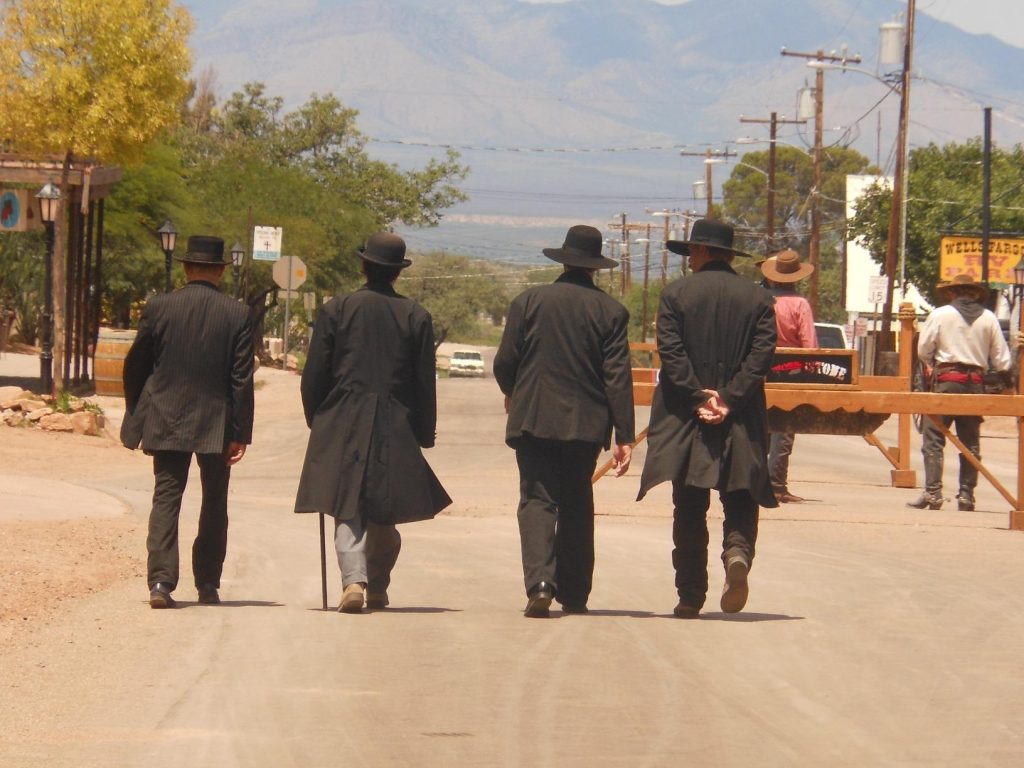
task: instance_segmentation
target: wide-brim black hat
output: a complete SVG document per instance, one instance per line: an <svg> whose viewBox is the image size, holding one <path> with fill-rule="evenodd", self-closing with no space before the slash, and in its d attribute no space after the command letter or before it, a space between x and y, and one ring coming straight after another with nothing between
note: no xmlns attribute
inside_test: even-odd
<svg viewBox="0 0 1024 768"><path fill-rule="evenodd" d="M387 232L381 232L371 235L367 240L365 246L358 251L361 258L366 261L385 266L405 268L410 266L412 262L405 257L406 245L403 239L397 235Z"/></svg>
<svg viewBox="0 0 1024 768"><path fill-rule="evenodd" d="M224 240L218 237L197 235L188 237L186 252L183 256L175 257L178 261L199 264L224 265L228 263L224 260Z"/></svg>
<svg viewBox="0 0 1024 768"><path fill-rule="evenodd" d="M567 266L588 269L608 269L618 266L618 261L602 256L601 252L603 241L602 235L598 229L587 225L574 225L568 230L562 248L542 248L544 255L553 260Z"/></svg>
<svg viewBox="0 0 1024 768"><path fill-rule="evenodd" d="M685 240L668 240L666 245L669 250L680 255L689 256L689 245L703 245L731 252L737 256L752 257L752 255L734 248L734 230L732 226L724 222L708 219L700 219L695 221L691 229L689 238Z"/></svg>

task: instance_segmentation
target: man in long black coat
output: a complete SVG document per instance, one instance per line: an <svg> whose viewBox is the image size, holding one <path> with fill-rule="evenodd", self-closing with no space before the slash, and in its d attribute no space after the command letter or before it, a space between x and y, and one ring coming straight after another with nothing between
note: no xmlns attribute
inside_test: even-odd
<svg viewBox="0 0 1024 768"><path fill-rule="evenodd" d="M403 239L389 232L372 235L360 252L366 283L359 291L332 299L319 311L301 383L303 409L311 431L294 510L326 514L335 517L335 545L342 576L343 591L339 611L357 613L365 606L383 609L389 602L387 592L402 540L394 524L432 518L452 502L420 452L435 443L436 407L435 356L431 316L420 304L395 292L393 285L402 269L410 265Z"/></svg>
<svg viewBox="0 0 1024 768"><path fill-rule="evenodd" d="M127 412L120 431L123 444L132 449L140 447L154 458L155 489L147 539L148 559L147 570L151 608L174 608L172 593L179 579L178 517L193 452L201 471L202 499L198 534L192 549L192 567L200 603L216 604L227 543L227 499L231 465L239 462L251 440L254 410L253 378L254 352L247 308L217 291L225 266L221 238L193 235L182 260L188 283L176 292L153 296L145 306L136 338L125 360L123 375Z"/></svg>
<svg viewBox="0 0 1024 768"><path fill-rule="evenodd" d="M721 601L722 611L733 612L743 609L748 595L747 574L754 558L759 506L777 507L767 471L767 435L764 384L774 352L777 333L771 296L764 288L736 274L730 265L734 255L732 227L707 219L695 222L689 241L668 241L669 250L688 256L692 275L672 282L663 291L657 321L657 343L662 365L652 407L647 453L638 500L659 482L673 481L673 562L679 602L674 611L680 618L696 618L703 606L708 585L707 566L708 535L706 517L710 502L710 489L717 489L724 508L723 548L726 582Z"/></svg>
<svg viewBox="0 0 1024 768"><path fill-rule="evenodd" d="M527 289L512 302L494 366L495 377L505 397L508 414L506 444L515 449L520 475L520 500L518 513L527 601L526 616L544 617L556 595L565 613L585 613L591 588L594 562L594 506L591 479L601 447L610 447L613 425L616 434L613 455L618 477L628 470L634 433L632 380L628 342L628 310L593 284L595 270L614 266L618 263L601 255L601 232L590 226L573 226L560 249L544 249L544 254L566 267L554 284Z"/></svg>

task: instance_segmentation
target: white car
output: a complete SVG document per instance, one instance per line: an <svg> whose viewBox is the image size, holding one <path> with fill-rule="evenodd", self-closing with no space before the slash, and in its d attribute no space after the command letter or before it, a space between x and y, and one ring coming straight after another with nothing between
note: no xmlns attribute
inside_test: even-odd
<svg viewBox="0 0 1024 768"><path fill-rule="evenodd" d="M485 376L485 370L483 356L478 352L470 350L455 350L450 358L449 369L449 376L454 377L458 376L481 377Z"/></svg>
<svg viewBox="0 0 1024 768"><path fill-rule="evenodd" d="M825 323L815 323L815 327L819 348L849 349L851 346L846 335L845 329L842 325Z"/></svg>

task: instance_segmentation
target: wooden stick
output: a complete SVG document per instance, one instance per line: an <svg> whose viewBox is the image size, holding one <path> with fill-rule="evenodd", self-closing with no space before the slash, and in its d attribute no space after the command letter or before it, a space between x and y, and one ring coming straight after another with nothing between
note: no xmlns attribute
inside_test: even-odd
<svg viewBox="0 0 1024 768"><path fill-rule="evenodd" d="M324 611L328 610L327 589L326 564L325 521L325 517L323 513L319 513L320 547L321 570L322 590L322 606Z"/></svg>
<svg viewBox="0 0 1024 768"><path fill-rule="evenodd" d="M972 466L976 468L1010 504L1013 510L1019 509L1017 501L1005 488L984 466L964 444L940 421L939 417L932 414L926 415L944 435L958 450Z"/></svg>
<svg viewBox="0 0 1024 768"><path fill-rule="evenodd" d="M609 459L605 464L598 468L592 478L592 484L594 484L609 471L614 467L614 459ZM631 445L631 447L635 447L646 438L649 429L645 427L637 436L636 440Z"/></svg>

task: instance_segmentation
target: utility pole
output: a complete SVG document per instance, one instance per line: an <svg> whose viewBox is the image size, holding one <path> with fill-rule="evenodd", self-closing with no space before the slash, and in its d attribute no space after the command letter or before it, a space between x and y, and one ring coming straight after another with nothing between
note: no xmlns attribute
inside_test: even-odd
<svg viewBox="0 0 1024 768"><path fill-rule="evenodd" d="M621 255L620 266L620 284L621 296L625 297L632 283L631 275L630 232L641 232L651 225L644 223L628 222L628 214L621 213L618 221L611 221L606 226L608 230L619 236L621 240L610 239L610 244L619 246Z"/></svg>
<svg viewBox="0 0 1024 768"><path fill-rule="evenodd" d="M644 211L649 215L654 216L663 217L662 255L661 266L661 283L663 287L668 279L668 253L667 242L671 239L670 234L670 226L669 222L672 217L684 220L684 228L687 213L675 208L654 211L647 209Z"/></svg>
<svg viewBox="0 0 1024 768"><path fill-rule="evenodd" d="M728 150L715 150L709 147L704 153L681 151L679 152L680 156L691 156L704 157L705 171L706 215L709 219L713 214L713 190L712 169L713 161L720 158L724 159L737 156Z"/></svg>
<svg viewBox="0 0 1024 768"><path fill-rule="evenodd" d="M916 0L908 0L900 94L900 106L896 157L885 263L885 272L887 279L887 291L883 310L881 331L877 349L891 350L894 346L893 336L890 332L892 317L894 289L898 256L905 250L905 238L907 183L906 174L911 75L916 4Z"/></svg>
<svg viewBox="0 0 1024 768"><path fill-rule="evenodd" d="M780 124L804 124L808 121L804 119L789 120L777 118L777 113L773 111L769 119L740 117L740 123L770 124L768 175L766 215L767 229L767 256L776 251L774 223L775 215L775 208L777 127Z"/></svg>
<svg viewBox="0 0 1024 768"><path fill-rule="evenodd" d="M809 246L809 263L815 267L810 277L809 302L815 315L818 315L818 291L820 271L820 198L822 182L823 107L824 73L823 68L817 67L815 79L815 125L813 186L810 201L811 223L811 234ZM826 53L820 49L815 52L802 52L792 51L782 48L781 55L797 57L815 61L819 63L860 63L862 58L858 55Z"/></svg>

